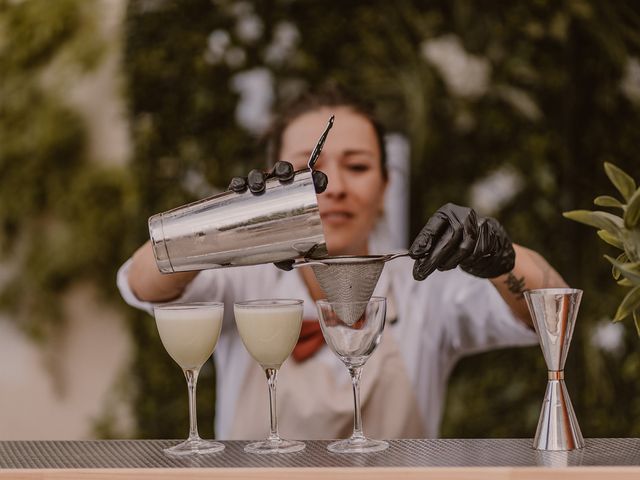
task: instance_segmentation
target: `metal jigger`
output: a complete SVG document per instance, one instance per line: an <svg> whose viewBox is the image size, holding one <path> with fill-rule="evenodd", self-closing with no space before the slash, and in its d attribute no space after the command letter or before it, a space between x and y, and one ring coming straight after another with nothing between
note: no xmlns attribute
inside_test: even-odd
<svg viewBox="0 0 640 480"><path fill-rule="evenodd" d="M526 291L524 294L539 340L548 369L548 383L534 441L533 447L538 450L572 450L584 447L584 441L564 381L564 368L583 291L576 289L542 289Z"/></svg>

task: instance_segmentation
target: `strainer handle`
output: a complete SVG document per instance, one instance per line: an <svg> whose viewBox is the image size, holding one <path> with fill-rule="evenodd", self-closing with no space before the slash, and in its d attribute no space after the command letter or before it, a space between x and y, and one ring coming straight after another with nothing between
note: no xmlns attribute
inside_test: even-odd
<svg viewBox="0 0 640 480"><path fill-rule="evenodd" d="M326 264L321 262L315 261L308 261L300 260L302 261L297 261L292 264L292 268L296 268L310 266L321 266L325 267L329 265Z"/></svg>
<svg viewBox="0 0 640 480"><path fill-rule="evenodd" d="M311 261L299 260L292 264L292 268L297 268L307 266L321 266L325 267L330 266L322 261ZM391 254L381 255L375 260L385 262L401 257L408 256L410 252L406 251L402 251Z"/></svg>
<svg viewBox="0 0 640 480"><path fill-rule="evenodd" d="M391 254L388 254L384 256L384 262L385 262L401 257L407 256L409 255L409 251L402 251L400 252L395 253Z"/></svg>

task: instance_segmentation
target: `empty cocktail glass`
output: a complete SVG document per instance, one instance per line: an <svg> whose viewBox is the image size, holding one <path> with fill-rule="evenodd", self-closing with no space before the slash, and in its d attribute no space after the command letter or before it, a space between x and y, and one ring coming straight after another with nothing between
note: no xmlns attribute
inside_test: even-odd
<svg viewBox="0 0 640 480"><path fill-rule="evenodd" d="M363 366L379 343L384 328L386 312L386 297L372 297L368 302L330 302L326 300L320 300L316 302L323 336L331 349L342 361L348 369L351 376L354 399L354 426L351 438L328 444L328 450L335 453L360 453L382 451L390 446L386 441L369 439L363 434L360 404L360 379ZM352 312L359 312L358 317L354 316Z"/></svg>

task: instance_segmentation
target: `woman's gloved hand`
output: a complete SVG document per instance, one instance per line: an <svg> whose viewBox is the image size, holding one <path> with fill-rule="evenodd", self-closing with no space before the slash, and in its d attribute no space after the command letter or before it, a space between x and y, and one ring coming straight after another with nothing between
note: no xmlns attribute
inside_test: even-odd
<svg viewBox="0 0 640 480"><path fill-rule="evenodd" d="M485 278L494 278L511 271L515 263L515 252L507 233L498 221L490 217L485 218L479 217L473 209L448 203L435 212L415 239L409 250L410 256L416 260L412 274L416 280L423 280L436 269L443 271L452 269L459 265L465 271L475 276Z"/></svg>
<svg viewBox="0 0 640 480"><path fill-rule="evenodd" d="M282 182L286 182L292 180L294 175L294 169L291 163L284 161L277 161L271 172L265 172L255 169L250 171L247 177L235 177L231 180L228 189L238 193L242 193L248 189L252 194L260 194L264 192L266 179L277 177ZM322 171L314 170L312 174L316 193L321 193L325 191L328 183L327 177Z"/></svg>
<svg viewBox="0 0 640 480"><path fill-rule="evenodd" d="M254 194L258 195L264 192L266 179L276 177L282 182L286 182L292 180L294 175L294 169L291 163L284 161L277 161L271 172L266 173L256 169L250 171L247 177L234 177L230 183L228 189L237 193L242 193L248 189ZM323 193L326 189L328 184L328 177L322 172L314 169L312 173L315 190L317 194ZM292 270L293 260L288 260L281 262L274 263L277 267L283 270L288 271Z"/></svg>

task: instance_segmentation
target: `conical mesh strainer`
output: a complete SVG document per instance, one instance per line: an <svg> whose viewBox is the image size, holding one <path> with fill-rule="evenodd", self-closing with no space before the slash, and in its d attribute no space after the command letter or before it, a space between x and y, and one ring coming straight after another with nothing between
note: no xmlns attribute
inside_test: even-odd
<svg viewBox="0 0 640 480"><path fill-rule="evenodd" d="M352 325L360 319L366 308L366 304L370 300L386 262L397 257L408 255L408 251L394 254L358 256L337 256L298 262L293 267L310 266L313 270L315 275L329 302L337 304L334 308L336 312L346 324Z"/></svg>

